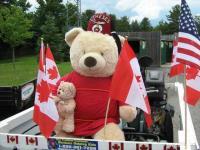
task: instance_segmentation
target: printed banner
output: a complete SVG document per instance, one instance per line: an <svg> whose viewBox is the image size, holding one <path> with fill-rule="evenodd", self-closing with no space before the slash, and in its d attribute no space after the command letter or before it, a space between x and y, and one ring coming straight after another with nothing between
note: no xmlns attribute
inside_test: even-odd
<svg viewBox="0 0 200 150"><path fill-rule="evenodd" d="M72 150L98 150L98 142L96 141L75 140L65 139L53 139L51 138L47 140L48 142L48 149L52 149L65 150L63 149Z"/></svg>

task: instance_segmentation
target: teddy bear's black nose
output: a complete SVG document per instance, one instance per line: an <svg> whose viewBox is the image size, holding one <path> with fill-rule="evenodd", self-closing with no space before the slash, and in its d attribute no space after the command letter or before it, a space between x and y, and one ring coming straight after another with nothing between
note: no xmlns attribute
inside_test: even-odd
<svg viewBox="0 0 200 150"><path fill-rule="evenodd" d="M84 62L84 64L88 67L94 67L97 63L96 59L93 57L90 56L86 58Z"/></svg>

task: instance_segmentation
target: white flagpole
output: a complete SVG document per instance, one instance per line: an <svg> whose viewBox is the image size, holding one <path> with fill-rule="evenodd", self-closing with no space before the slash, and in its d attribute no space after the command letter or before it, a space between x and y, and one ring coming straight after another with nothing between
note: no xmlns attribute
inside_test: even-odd
<svg viewBox="0 0 200 150"><path fill-rule="evenodd" d="M187 97L186 84L186 65L184 65L184 93L185 107L185 150L187 150L187 144L188 146L187 139Z"/></svg>
<svg viewBox="0 0 200 150"><path fill-rule="evenodd" d="M104 128L104 138L106 141L105 137L106 133L106 127L108 115L110 103L111 100L110 97L109 97L107 105L105 117Z"/></svg>

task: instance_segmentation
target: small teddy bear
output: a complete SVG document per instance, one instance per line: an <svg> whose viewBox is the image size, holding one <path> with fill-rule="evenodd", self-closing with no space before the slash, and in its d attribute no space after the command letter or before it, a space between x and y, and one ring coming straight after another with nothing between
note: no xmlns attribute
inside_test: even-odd
<svg viewBox="0 0 200 150"><path fill-rule="evenodd" d="M61 81L59 86L58 87L57 92L57 96L58 97L54 98L57 108L59 114L59 118L60 117L55 129L55 132L58 134L64 131L69 133L74 131L74 112L76 104L74 99L76 92L75 85L74 87L73 83L72 83Z"/></svg>

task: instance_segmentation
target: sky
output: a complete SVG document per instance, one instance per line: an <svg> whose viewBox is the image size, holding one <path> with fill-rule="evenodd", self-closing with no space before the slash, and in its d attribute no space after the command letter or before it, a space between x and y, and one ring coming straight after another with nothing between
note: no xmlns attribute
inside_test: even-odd
<svg viewBox="0 0 200 150"><path fill-rule="evenodd" d="M157 25L160 20L166 20L166 15L168 15L172 7L173 6L177 4L181 4L181 0L81 0L81 7L82 11L89 9L95 10L97 12L105 12L114 14L119 18L124 16L128 16L130 21L135 20L141 21L144 17L148 17L153 25ZM193 15L200 15L200 0L186 0L190 8ZM36 0L28 0L32 5L32 10L36 10L34 9L38 7ZM76 0L70 0L69 1L73 2ZM64 0L65 3L68 0Z"/></svg>

